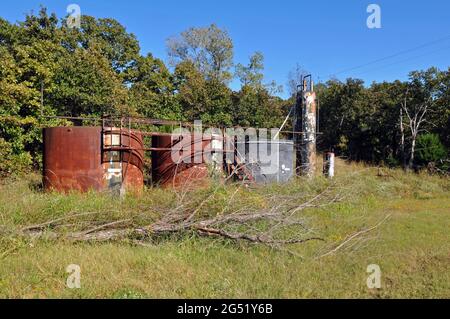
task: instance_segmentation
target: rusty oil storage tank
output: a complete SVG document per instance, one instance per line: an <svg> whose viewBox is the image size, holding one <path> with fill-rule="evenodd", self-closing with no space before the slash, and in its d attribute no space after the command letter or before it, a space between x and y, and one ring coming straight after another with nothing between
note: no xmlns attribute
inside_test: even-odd
<svg viewBox="0 0 450 319"><path fill-rule="evenodd" d="M152 136L152 179L154 183L163 187L188 188L202 187L208 185L213 175L220 176L222 171L223 139L222 135L212 134L191 134L170 134L156 135Z"/></svg>
<svg viewBox="0 0 450 319"><path fill-rule="evenodd" d="M117 128L87 127L55 127L43 129L44 150L43 155L43 177L44 189L66 192L74 190L81 191L87 191L91 189L99 191L115 190L122 191L127 190L140 191L143 186L143 163L144 156L142 136L138 133L130 130L121 130Z"/></svg>

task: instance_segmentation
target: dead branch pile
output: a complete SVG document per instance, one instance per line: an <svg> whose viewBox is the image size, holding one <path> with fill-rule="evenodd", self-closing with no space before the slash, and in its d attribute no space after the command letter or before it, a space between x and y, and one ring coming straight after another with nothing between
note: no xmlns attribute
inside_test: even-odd
<svg viewBox="0 0 450 319"><path fill-rule="evenodd" d="M301 200L298 195L273 195L266 199L265 209L257 209L249 207L230 207L233 205L225 205L221 211L213 213L205 212L206 205L214 200L217 189L212 191L200 201L196 200L188 201L188 193L180 193L176 207L170 210L162 212L159 217L147 224L139 223L132 218L113 220L99 224L95 218L91 221L85 219L96 215L96 212L87 212L73 214L39 224L24 227L18 232L22 235L37 238L41 237L74 241L79 242L125 240L131 240L135 243L145 245L156 238L173 234L193 233L203 236L223 238L235 241L244 241L267 245L277 248L282 245L300 243L313 240L322 240L313 229L308 228L306 219L302 213L305 209L327 205L340 199L339 195L333 194L332 185L310 198ZM70 230L70 226L75 224L82 229L76 231ZM235 194L243 189L239 187L229 199L231 203Z"/></svg>

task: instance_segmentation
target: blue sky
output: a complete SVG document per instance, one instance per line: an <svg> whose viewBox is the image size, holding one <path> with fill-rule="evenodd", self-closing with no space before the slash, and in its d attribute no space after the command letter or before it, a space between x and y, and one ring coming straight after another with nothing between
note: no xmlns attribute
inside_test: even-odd
<svg viewBox="0 0 450 319"><path fill-rule="evenodd" d="M212 0L172 1L162 0L142 1L42 0L4 1L0 10L0 16L14 22L23 20L25 13L39 9L40 3L60 17L65 16L67 4L75 3L79 5L83 14L99 17L111 17L116 19L139 38L142 53L152 52L155 56L167 61L165 40L192 26L205 26L214 23L228 31L234 42L235 62L246 63L253 52L260 51L265 55L265 82L274 80L279 84L286 85L288 72L298 63L312 74L316 80L324 81L334 75L341 80L351 76L361 78L367 82L400 79L405 80L409 71L436 66L443 69L450 65L450 0L413 1L397 0L342 0L276 1L230 0L221 2ZM369 29L366 25L367 14L366 9L371 2L381 6L381 29ZM341 72L391 55L395 56L356 69ZM235 90L239 86L235 80L231 85ZM282 96L287 96L287 88Z"/></svg>

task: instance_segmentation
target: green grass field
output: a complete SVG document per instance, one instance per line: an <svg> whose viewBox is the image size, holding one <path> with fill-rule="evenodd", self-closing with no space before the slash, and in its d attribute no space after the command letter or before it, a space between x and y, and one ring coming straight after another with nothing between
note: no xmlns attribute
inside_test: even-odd
<svg viewBox="0 0 450 319"><path fill-rule="evenodd" d="M314 234L326 240L287 245L287 250L280 250L256 244L187 234L163 239L141 246L125 241L98 243L79 243L42 236L38 238L22 236L17 231L23 227L82 212L95 212L95 217L88 215L65 227L83 227L83 223L93 218L103 222L131 218L136 223L144 224L175 205L178 195L173 191L148 188L141 197L129 196L122 200L103 194L71 194L43 193L39 188L39 175L1 181L0 190L0 297L9 298L289 298L450 298L450 182L448 178L384 169L380 177L378 169L338 161L336 179L332 182L320 177L310 181L299 179L288 184L245 188L234 185L222 186L212 194L212 189L205 189L186 194L191 198L208 198L200 213L211 215L222 213L224 205L250 205L264 207L269 196L295 195L307 199L314 196L330 183L334 183L334 191L344 195L342 199L329 205L307 209L301 212ZM81 268L81 289L69 289L66 285L66 266L77 263ZM381 267L381 289L369 289L365 283L369 274L365 271L370 263ZM349 239L352 234L374 228Z"/></svg>

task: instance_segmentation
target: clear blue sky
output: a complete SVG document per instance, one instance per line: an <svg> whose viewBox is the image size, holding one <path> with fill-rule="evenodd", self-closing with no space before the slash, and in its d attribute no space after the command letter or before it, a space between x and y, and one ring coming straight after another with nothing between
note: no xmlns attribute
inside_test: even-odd
<svg viewBox="0 0 450 319"><path fill-rule="evenodd" d="M214 23L228 31L234 41L235 62L246 63L253 51L261 51L265 57L265 82L274 80L279 84L286 85L288 72L298 63L322 81L329 79L334 74L340 79L351 77L361 78L367 82L400 79L405 80L409 71L436 66L442 69L449 67L450 55L450 0L409 1L403 0L342 0L276 1L230 0L221 2L212 0L170 1L166 0L138 1L49 0L3 1L0 11L0 16L14 22L23 19L25 13L39 9L40 3L60 17L65 16L67 4L75 3L79 5L83 14L99 17L111 17L116 19L139 38L142 53L152 52L155 56L167 61L165 42L167 38L193 26L204 26ZM369 29L366 25L367 14L366 9L371 2L381 6L381 29ZM391 55L396 56L363 67L345 72L339 72ZM399 55L395 54L435 41L439 41ZM236 81L230 85L234 88L239 87Z"/></svg>

